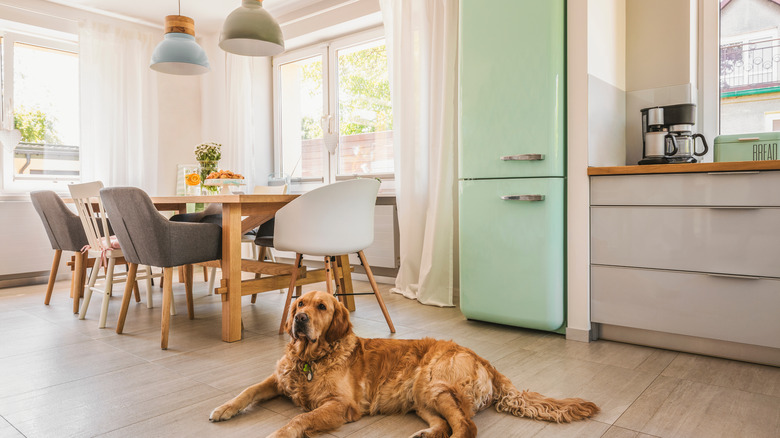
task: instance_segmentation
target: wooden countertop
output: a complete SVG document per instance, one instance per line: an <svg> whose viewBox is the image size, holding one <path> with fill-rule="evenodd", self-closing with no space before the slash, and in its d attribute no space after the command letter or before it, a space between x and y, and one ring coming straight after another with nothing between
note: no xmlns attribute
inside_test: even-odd
<svg viewBox="0 0 780 438"><path fill-rule="evenodd" d="M622 166L608 167L588 167L588 176L619 175L646 174L686 173L707 172L736 172L770 170L780 170L780 160L772 160L770 161L719 162L717 163L695 163L673 164L645 165Z"/></svg>

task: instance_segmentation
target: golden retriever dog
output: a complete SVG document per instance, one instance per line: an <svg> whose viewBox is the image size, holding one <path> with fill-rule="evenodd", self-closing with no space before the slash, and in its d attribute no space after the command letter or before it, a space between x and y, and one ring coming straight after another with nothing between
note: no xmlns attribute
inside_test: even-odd
<svg viewBox="0 0 780 438"><path fill-rule="evenodd" d="M496 370L489 362L468 349L451 342L428 338L417 340L383 339L363 339L353 333L348 311L336 298L325 292L308 292L293 302L286 328L291 338L284 355L277 363L275 372L263 381L246 389L233 399L213 410L210 416L212 422L228 420L252 403L283 395L308 412L298 415L270 437L302 437L335 429L348 422L355 422L364 415L417 413L430 427L412 435L419 438L475 437L478 431L471 417L493 404L498 412L506 412L516 416L556 422L568 422L590 417L600 410L595 404L578 398L551 399L534 392L517 390L509 379Z"/></svg>

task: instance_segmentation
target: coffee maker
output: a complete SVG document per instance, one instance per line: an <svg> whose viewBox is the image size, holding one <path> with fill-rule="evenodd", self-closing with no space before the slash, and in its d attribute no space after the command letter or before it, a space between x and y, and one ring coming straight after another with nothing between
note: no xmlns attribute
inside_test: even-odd
<svg viewBox="0 0 780 438"><path fill-rule="evenodd" d="M692 163L698 162L695 156L701 157L707 153L708 147L705 137L701 134L692 132L696 117L696 105L691 103L646 108L641 110L643 147L643 159L639 161L640 165L653 164ZM703 148L701 152L696 151L696 138L700 138Z"/></svg>

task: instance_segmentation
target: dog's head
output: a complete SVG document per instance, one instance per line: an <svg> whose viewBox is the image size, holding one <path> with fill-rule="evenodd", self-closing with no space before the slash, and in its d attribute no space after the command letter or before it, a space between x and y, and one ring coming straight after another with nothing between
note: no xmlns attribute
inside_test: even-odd
<svg viewBox="0 0 780 438"><path fill-rule="evenodd" d="M316 343L323 340L327 343L331 343L345 336L352 331L352 325L349 319L349 311L333 295L321 291L312 291L301 296L292 303L286 325L287 331L294 341L305 339L312 343Z"/></svg>

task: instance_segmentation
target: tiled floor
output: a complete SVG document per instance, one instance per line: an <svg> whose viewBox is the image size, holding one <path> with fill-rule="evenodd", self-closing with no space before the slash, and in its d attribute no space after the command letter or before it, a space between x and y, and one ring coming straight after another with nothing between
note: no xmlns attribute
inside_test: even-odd
<svg viewBox="0 0 780 438"><path fill-rule="evenodd" d="M121 296L112 297L107 329L96 328L101 298L95 296L86 321L79 321L71 312L67 282L59 282L50 306L43 306L44 285L0 290L0 437L57 437L80 436L145 437L265 436L302 411L286 400L275 398L227 422L214 424L207 421L210 410L270 374L288 339L276 334L284 298L277 292L262 293L254 306L244 297L244 340L230 345L220 340L221 307L218 297L205 295L205 283L196 283L196 320L187 320L182 284L175 284L177 316L173 317L169 351L159 350L160 292L155 288L156 308L148 310L144 303L132 303L123 335L115 335L114 328ZM730 437L780 437L780 368L769 367L605 341L587 344L567 341L560 335L468 321L457 310L428 307L387 292L389 286L383 285L384 295L400 338L432 337L456 340L490 360L519 387L558 397L578 396L596 402L603 410L594 419L567 425L552 424L499 414L490 408L475 417L480 437ZM413 414L403 416L367 417L323 436L352 437L407 437L426 425ZM373 297L357 297L358 310L351 315L358 336L384 337L390 334ZM368 291L367 283L356 283L356 289Z"/></svg>

